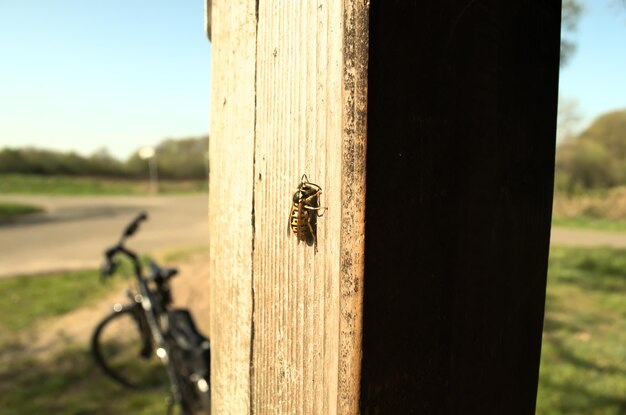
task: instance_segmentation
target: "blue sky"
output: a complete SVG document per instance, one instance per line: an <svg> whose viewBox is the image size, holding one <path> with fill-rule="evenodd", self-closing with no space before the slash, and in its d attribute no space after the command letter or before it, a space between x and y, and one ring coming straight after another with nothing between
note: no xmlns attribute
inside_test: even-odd
<svg viewBox="0 0 626 415"><path fill-rule="evenodd" d="M29 145L89 154L102 147L107 147L113 155L125 158L139 146L155 144L167 137L184 137L206 134L209 130L210 63L210 44L204 33L204 0L177 1L173 0L113 0L99 1L77 0L0 0L0 147Z"/></svg>
<svg viewBox="0 0 626 415"><path fill-rule="evenodd" d="M209 131L210 61L210 44L204 34L204 0L177 1L173 0L113 0L99 1L77 0L0 0L0 147L36 146L88 154L105 146L117 157L127 157L140 146L155 144L167 137L184 137L205 134ZM626 42L626 6L622 0L583 0L585 11L576 34L577 52L561 73L560 94L565 97L578 100L582 128L603 112L626 107L626 49L620 46Z"/></svg>
<svg viewBox="0 0 626 415"><path fill-rule="evenodd" d="M562 68L560 75L560 94L569 99L576 99L578 103L578 109L582 118L579 128L585 128L597 116L608 111L626 108L626 39L626 3L622 0L585 0L581 2L585 9L574 38L577 44L577 51L568 64Z"/></svg>

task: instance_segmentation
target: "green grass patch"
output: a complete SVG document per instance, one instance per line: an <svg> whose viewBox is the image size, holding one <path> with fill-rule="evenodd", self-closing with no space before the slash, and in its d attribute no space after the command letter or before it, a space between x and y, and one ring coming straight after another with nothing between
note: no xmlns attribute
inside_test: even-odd
<svg viewBox="0 0 626 415"><path fill-rule="evenodd" d="M66 273L15 277L0 280L0 328L14 332L28 328L41 319L62 315L111 291L111 284L101 284L98 271L93 270L86 271L74 271Z"/></svg>
<svg viewBox="0 0 626 415"><path fill-rule="evenodd" d="M46 360L27 358L12 359L0 358L0 406L4 415L38 415L44 413L74 415L93 415L125 414L148 415L165 413L167 393L164 389L152 389L145 391L138 391L125 389L104 376L100 368L96 367L92 357L86 349L72 346Z"/></svg>
<svg viewBox="0 0 626 415"><path fill-rule="evenodd" d="M618 415L626 412L626 250L603 248L591 249L552 247L549 270L537 410L537 415L584 414Z"/></svg>
<svg viewBox="0 0 626 415"><path fill-rule="evenodd" d="M0 194L45 194L68 195L145 195L150 194L150 188L148 180L138 180L84 177L64 176L48 176L17 174L1 174L0 179ZM183 181L161 180L159 184L159 193L168 194L202 192L207 190L206 180L187 180Z"/></svg>
<svg viewBox="0 0 626 415"><path fill-rule="evenodd" d="M41 207L37 206L19 203L9 202L0 202L0 221L9 221L21 216L42 212L43 210Z"/></svg>
<svg viewBox="0 0 626 415"><path fill-rule="evenodd" d="M626 220L615 220L603 218L593 218L582 216L577 217L557 218L553 218L552 225L560 227L575 228L597 230L617 232L626 232Z"/></svg>
<svg viewBox="0 0 626 415"><path fill-rule="evenodd" d="M88 307L90 303L129 284L121 275L116 275L112 280L102 285L98 271L89 270L45 275L21 276L0 280L0 352L0 406L2 414L17 415L32 415L44 413L63 414L146 414L165 413L167 389L161 388L139 391L125 389L104 375L100 368L96 366L87 344L76 345L71 338L61 335L55 338L56 352L42 355L33 350L30 340L39 335L37 330L45 331L47 321L81 307ZM165 373L160 365L147 366L141 362L137 362L144 370L152 370L161 376ZM120 274L129 274L129 265L127 261L121 265ZM133 358L139 360L137 351L131 351Z"/></svg>

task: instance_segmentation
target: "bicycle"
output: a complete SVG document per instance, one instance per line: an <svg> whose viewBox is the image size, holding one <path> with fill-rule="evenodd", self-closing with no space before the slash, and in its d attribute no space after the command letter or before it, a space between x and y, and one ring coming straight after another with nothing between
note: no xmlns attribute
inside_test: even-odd
<svg viewBox="0 0 626 415"><path fill-rule="evenodd" d="M140 224L147 219L147 213L140 213L124 230L117 244L107 249L101 275L105 278L114 274L119 268L118 256L126 256L130 261L133 267L136 290L125 290L130 302L124 305L116 304L111 312L96 327L91 338L91 350L96 362L110 378L126 387L135 389L150 388L169 384L170 396L166 413L171 413L174 406L179 406L181 415L201 413L210 414L210 344L208 339L198 331L189 310L173 308L170 281L177 273L177 269L162 267L153 261L149 261L150 274L144 275L142 262L137 254L124 246L125 241L136 232ZM166 380L162 369L165 365ZM161 364L155 364L159 359Z"/></svg>

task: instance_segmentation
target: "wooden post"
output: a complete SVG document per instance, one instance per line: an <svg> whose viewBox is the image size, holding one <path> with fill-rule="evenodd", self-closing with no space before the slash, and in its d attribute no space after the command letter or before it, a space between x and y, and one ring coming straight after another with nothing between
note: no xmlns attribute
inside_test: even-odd
<svg viewBox="0 0 626 415"><path fill-rule="evenodd" d="M210 10L213 65L209 205L210 236L212 379L214 414L530 414L534 412L545 289L552 189L561 2L486 0L459 2L397 2L367 0L293 1L213 0ZM287 229L292 196L303 174L322 187L321 204L329 209L317 224L318 249L299 242Z"/></svg>
<svg viewBox="0 0 626 415"><path fill-rule="evenodd" d="M367 27L367 5L362 1L269 2L213 0L211 10L211 25L213 76L210 158L211 318L213 409L215 414L357 414L359 402L361 317L364 232ZM300 242L287 230L292 197L303 174L322 188L321 204L329 209L317 222L318 249Z"/></svg>
<svg viewBox="0 0 626 415"><path fill-rule="evenodd" d="M256 2L249 0L237 1L213 1L211 30L212 42L212 94L211 138L209 149L209 173L210 291L210 337L212 345L212 411L216 414L250 414L251 368L251 344L253 332L252 259L254 230L251 215L253 207L256 76Z"/></svg>

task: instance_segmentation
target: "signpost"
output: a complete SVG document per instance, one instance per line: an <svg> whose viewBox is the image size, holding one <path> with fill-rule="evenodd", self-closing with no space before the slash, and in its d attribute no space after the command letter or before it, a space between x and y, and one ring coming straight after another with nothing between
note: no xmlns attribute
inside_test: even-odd
<svg viewBox="0 0 626 415"><path fill-rule="evenodd" d="M140 149L138 153L139 157L143 160L148 160L149 169L150 189L150 193L157 194L159 191L158 176L156 156L156 152L154 148L149 146L145 146Z"/></svg>

